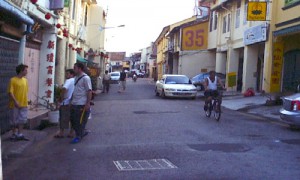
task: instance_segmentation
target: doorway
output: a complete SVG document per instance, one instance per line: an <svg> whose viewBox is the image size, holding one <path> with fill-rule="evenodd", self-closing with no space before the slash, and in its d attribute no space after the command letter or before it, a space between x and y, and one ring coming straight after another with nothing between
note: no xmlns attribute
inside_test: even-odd
<svg viewBox="0 0 300 180"><path fill-rule="evenodd" d="M299 84L300 84L300 50L295 50L287 52L284 56L284 66L282 82L283 82L282 87L282 91L285 92L294 92Z"/></svg>

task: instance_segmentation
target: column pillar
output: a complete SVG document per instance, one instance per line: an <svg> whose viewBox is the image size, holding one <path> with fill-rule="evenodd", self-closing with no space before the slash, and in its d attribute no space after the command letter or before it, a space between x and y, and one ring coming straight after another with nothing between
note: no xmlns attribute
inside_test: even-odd
<svg viewBox="0 0 300 180"><path fill-rule="evenodd" d="M57 47L56 56L57 64L55 68L55 83L59 85L60 85L64 84L65 78L65 73L66 61L65 57L66 53L66 41L63 37L63 39L58 39L57 42Z"/></svg>
<svg viewBox="0 0 300 180"><path fill-rule="evenodd" d="M40 55L39 84L39 96L42 97L47 97L47 98L51 104L52 103L54 99L54 84L55 66L56 48L57 44L57 40L54 26L50 29L48 29L44 32L43 37L43 41L41 47Z"/></svg>
<svg viewBox="0 0 300 180"><path fill-rule="evenodd" d="M254 45L250 46L245 46L244 52L244 56L243 75L243 85L242 90L243 92L250 88L256 89L257 84L256 81L257 68L258 54L258 47L257 45Z"/></svg>
<svg viewBox="0 0 300 180"><path fill-rule="evenodd" d="M229 50L228 48L227 61L227 72L225 73L232 73L232 72L236 73L236 78L238 74L239 58L239 50L238 50L231 48ZM235 91L237 90L237 86L235 86L230 88L231 91ZM228 82L227 80L226 85L228 88ZM236 81L237 83L237 78Z"/></svg>

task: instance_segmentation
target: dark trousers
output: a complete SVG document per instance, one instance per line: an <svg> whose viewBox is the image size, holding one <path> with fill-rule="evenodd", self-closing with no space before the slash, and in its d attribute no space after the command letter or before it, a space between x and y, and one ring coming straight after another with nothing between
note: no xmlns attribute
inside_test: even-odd
<svg viewBox="0 0 300 180"><path fill-rule="evenodd" d="M110 81L108 80L103 80L103 92L106 92L104 91L109 92Z"/></svg>
<svg viewBox="0 0 300 180"><path fill-rule="evenodd" d="M81 121L81 117L84 110L85 105L72 105L71 108L71 124L73 129L75 130L76 136L77 137L81 138L82 137L84 133L85 127L87 123L90 112L90 109L86 110L85 111L82 120L82 122L79 121Z"/></svg>

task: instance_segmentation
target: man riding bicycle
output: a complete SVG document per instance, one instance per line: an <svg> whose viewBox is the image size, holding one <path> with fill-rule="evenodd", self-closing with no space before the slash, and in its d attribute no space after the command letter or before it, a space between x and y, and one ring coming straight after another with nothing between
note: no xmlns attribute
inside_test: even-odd
<svg viewBox="0 0 300 180"><path fill-rule="evenodd" d="M209 73L209 77L206 78L204 84L205 91L204 93L205 99L205 103L204 110L207 111L208 109L208 103L210 103L211 102L213 97L215 98L219 98L220 105L221 103L221 97L219 95L218 89L218 85L222 87L224 90L224 86L219 77L217 77L215 71L210 71Z"/></svg>

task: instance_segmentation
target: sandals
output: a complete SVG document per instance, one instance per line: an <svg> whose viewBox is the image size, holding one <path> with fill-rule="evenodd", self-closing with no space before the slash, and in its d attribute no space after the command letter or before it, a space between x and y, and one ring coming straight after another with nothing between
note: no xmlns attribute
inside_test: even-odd
<svg viewBox="0 0 300 180"><path fill-rule="evenodd" d="M53 137L56 138L64 138L64 136L62 135L57 134Z"/></svg>
<svg viewBox="0 0 300 180"><path fill-rule="evenodd" d="M74 135L70 134L68 134L67 137L70 138L74 138Z"/></svg>

